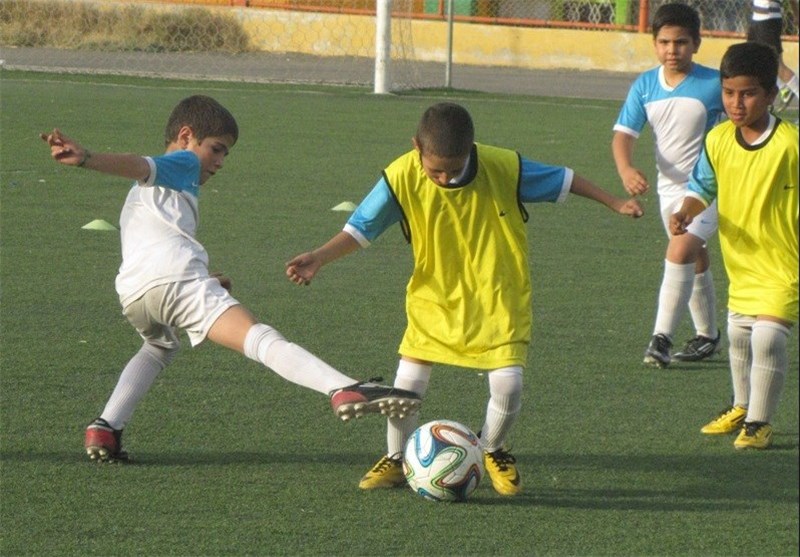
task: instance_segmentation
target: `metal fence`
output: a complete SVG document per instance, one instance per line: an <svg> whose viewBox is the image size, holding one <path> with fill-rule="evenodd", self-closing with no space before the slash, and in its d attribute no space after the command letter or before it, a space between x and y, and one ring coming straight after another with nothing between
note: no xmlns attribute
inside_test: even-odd
<svg viewBox="0 0 800 557"><path fill-rule="evenodd" d="M39 70L280 82L371 85L375 82L376 38L376 6L381 0L0 0L0 60L5 60L5 67ZM590 30L593 42L599 35L613 38L625 34L649 33L649 21L657 8L669 0L391 0L391 90L449 86L442 78L442 62L452 54L443 23L451 19L460 25L460 37L470 36L477 42L460 51L456 64L532 68L530 60L552 59L551 69L587 69L571 64L584 54L541 53L546 44L530 44L537 41L553 42L550 35L541 35L542 28L562 30ZM750 15L750 0L682 0L701 12L705 36L744 37ZM495 51L502 55L513 46L520 47L511 60L496 61L486 56L468 61L464 51L473 51L500 36L523 35L527 37L510 46L500 40ZM638 71L624 48L622 63L609 71ZM796 26L786 13L786 41L797 41ZM560 37L558 47L570 47L577 39Z"/></svg>

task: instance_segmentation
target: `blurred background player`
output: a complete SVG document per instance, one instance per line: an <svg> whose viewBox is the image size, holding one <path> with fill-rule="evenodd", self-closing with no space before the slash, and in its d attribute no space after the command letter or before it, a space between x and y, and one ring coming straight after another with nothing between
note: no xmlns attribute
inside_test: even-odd
<svg viewBox="0 0 800 557"><path fill-rule="evenodd" d="M792 101L800 96L798 89L798 78L795 72L784 62L781 37L784 23L783 0L752 0L752 15L747 36L748 41L760 42L773 47L778 54L779 65L777 81L779 92L775 104L775 109L779 112L786 108ZM798 15L800 10L798 6L798 0L788 0L795 26L798 27Z"/></svg>
<svg viewBox="0 0 800 557"><path fill-rule="evenodd" d="M195 237L199 212L198 199L201 186L222 169L224 160L238 139L238 125L230 112L213 98L197 95L182 100L174 107L165 129L166 152L162 156L146 157L133 154L91 152L57 130L41 135L57 162L134 180L120 215L122 260L115 284L124 315L144 341L139 351L128 361L101 415L86 428L84 447L90 458L99 461L124 461L130 458L122 446L122 432L141 399L149 390L159 373L172 361L179 349L178 328L186 331L193 347L208 339L269 367L284 379L329 396L334 412L344 420L366 413L406 414L420 405L417 394L370 383L358 383L299 346L286 340L276 329L257 321L250 311L230 295L231 279L208 273L208 253Z"/></svg>
<svg viewBox="0 0 800 557"><path fill-rule="evenodd" d="M633 83L613 128L612 151L619 176L626 191L632 195L642 195L651 188L644 173L633 164L634 145L645 125L649 124L654 135L657 173L657 186L662 221L669 237L652 339L645 351L644 363L666 368L672 360L695 361L710 357L719 350L720 338L716 313L716 296L706 243L717 231L716 203L712 203L690 227L687 235L669 236L669 217L681 204L689 177L701 149L704 136L718 121L723 109L718 71L692 62L701 44L699 14L688 5L674 3L662 5L653 17L654 48L660 65L641 74ZM672 354L673 336L688 306L696 333L679 352Z"/></svg>
<svg viewBox="0 0 800 557"><path fill-rule="evenodd" d="M772 444L772 422L783 390L788 364L787 346L791 328L798 318L798 220L800 213L798 206L798 127L773 116L769 110L778 92L776 81L778 63L775 49L759 43L749 42L731 46L726 52L720 65L724 106L729 119L709 132L689 185L689 191L679 211L670 218L670 229L674 235L683 235L690 224L715 199L719 201L720 241L726 271L729 278L728 315L729 358L734 396L732 404L701 429L702 433L712 435L739 432L733 444L736 449L765 449Z"/></svg>
<svg viewBox="0 0 800 557"><path fill-rule="evenodd" d="M542 164L524 158L512 150L475 143L473 122L466 108L449 102L431 106L423 113L409 151L392 162L340 232L321 247L293 258L287 264L287 277L297 284L308 284L322 266L368 245L390 226L398 222L412 248L414 264L406 295L407 327L399 349L400 357L394 386L425 396L434 363L488 371L489 397L484 424L479 434L484 452L484 466L495 490L502 495L516 495L522 487L514 456L509 453L504 443L521 409L522 379L531 333L531 289L526 226L528 215L523 203L565 201L570 192L599 202L621 214L637 217L643 213L638 200L615 198L568 168ZM388 419L387 452L359 482L362 489L385 488L406 485L401 460L406 440L417 427L417 416Z"/></svg>

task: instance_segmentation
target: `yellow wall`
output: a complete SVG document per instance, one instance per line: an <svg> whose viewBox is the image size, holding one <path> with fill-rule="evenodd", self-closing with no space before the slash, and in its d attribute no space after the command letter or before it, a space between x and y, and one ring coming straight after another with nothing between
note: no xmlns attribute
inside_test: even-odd
<svg viewBox="0 0 800 557"><path fill-rule="evenodd" d="M453 35L453 62L457 64L488 65L534 69L565 69L639 72L656 65L651 35L636 33L512 27L480 24L455 23ZM266 50L273 50L281 42L286 42L285 34L279 39L274 35L275 23L286 26L291 20L290 29L295 29L288 41L294 51L322 55L363 54L363 44L374 44L374 18L329 14L317 14L282 12L266 10L241 9L248 13L243 22L255 45ZM444 62L446 57L447 24L442 21L410 21L415 56L422 61ZM726 48L741 39L705 38L695 59L699 63L714 67L718 65ZM338 36L344 27L350 35L360 37L360 52L347 52L349 45ZM798 59L798 42L784 43L784 58L789 61Z"/></svg>
<svg viewBox="0 0 800 557"><path fill-rule="evenodd" d="M585 31L564 29L528 28L480 24L454 23L453 62L457 64L497 66L531 69L564 69L639 72L656 65L650 34L606 31ZM205 8L238 18L250 37L255 48L266 51L287 51L318 55L355 56L374 56L375 17L367 16L281 11L267 9L211 6ZM444 62L446 58L447 22L424 20L409 20L401 24L410 25L415 56L422 61ZM695 61L716 68L726 48L741 39L704 38ZM792 66L798 59L798 42L785 42L784 59ZM150 4L142 4L157 9L171 9Z"/></svg>

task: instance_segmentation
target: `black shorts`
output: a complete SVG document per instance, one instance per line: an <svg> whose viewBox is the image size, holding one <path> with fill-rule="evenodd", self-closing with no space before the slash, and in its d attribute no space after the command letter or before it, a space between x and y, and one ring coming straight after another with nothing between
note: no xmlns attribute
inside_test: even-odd
<svg viewBox="0 0 800 557"><path fill-rule="evenodd" d="M780 54L783 52L781 42L781 34L784 22L780 19L769 19L761 21L751 21L748 29L747 40L749 41L763 43L773 47Z"/></svg>

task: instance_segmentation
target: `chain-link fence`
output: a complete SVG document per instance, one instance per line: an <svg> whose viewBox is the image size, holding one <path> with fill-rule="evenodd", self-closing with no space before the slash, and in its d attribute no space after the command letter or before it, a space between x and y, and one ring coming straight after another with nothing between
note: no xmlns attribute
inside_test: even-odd
<svg viewBox="0 0 800 557"><path fill-rule="evenodd" d="M372 84L376 51L375 0L0 0L0 45L8 67L121 73L267 81L297 81L340 84ZM474 41L493 39L504 31L548 28L559 30L579 29L612 33L647 33L654 10L669 0L391 0L391 89L398 89L442 86L441 62L452 55L447 42L445 21L461 25L460 37L471 35ZM750 0L683 0L701 13L705 36L743 37L750 17ZM507 66L542 54L536 45L517 45L534 53L517 53ZM786 41L796 41L797 28L786 9ZM552 56L554 67L570 68L570 60ZM297 72L299 63L312 70ZM511 48L502 43L498 50ZM464 63L484 63L481 59ZM486 59L487 66L496 62Z"/></svg>

